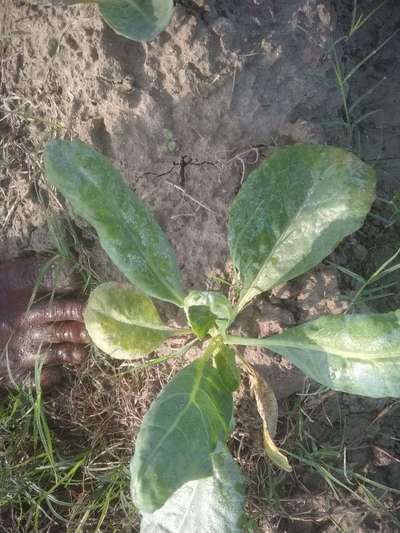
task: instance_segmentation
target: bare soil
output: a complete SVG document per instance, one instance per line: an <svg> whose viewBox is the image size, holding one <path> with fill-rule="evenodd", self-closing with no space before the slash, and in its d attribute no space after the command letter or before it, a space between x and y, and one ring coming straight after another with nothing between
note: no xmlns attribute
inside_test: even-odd
<svg viewBox="0 0 400 533"><path fill-rule="evenodd" d="M344 132L325 126L342 118L343 104L336 86L329 49L351 22L352 1L302 0L191 1L191 9L178 4L170 27L152 43L134 43L120 37L103 24L95 6L53 6L48 2L3 0L0 9L0 128L2 155L0 162L0 258L5 259L33 252L47 252L54 246L47 222L55 211L66 226L70 223L79 239L78 254L99 280L121 278L102 252L91 229L75 218L46 183L41 173L41 150L49 137L79 137L109 156L154 213L175 248L187 288L218 288L218 278L230 279L226 233L228 207L250 170L277 145L302 142L348 144ZM284 448L297 455L291 458L295 474L283 476L266 463L260 443L260 423L245 382L237 397L237 425L230 447L248 475L248 531L309 532L393 532L400 526L391 519L399 510L399 498L382 486L400 487L400 410L397 402L359 398L327 391L313 395L316 388L285 360L262 351L246 349L246 355L270 381L282 403L278 437ZM126 465L141 418L153 398L182 362L122 378L113 364L91 360L80 376L69 375L66 386L47 405L52 427L61 440L67 436L82 448L100 446L115 450L107 456ZM361 113L380 108L363 122L359 137L365 158L377 165L382 193L389 199L398 186L399 34L355 75L350 95L354 101L383 76L385 82L365 100ZM323 265L314 272L258 300L252 310L244 313L238 328L250 335L268 335L323 314L342 312L346 306L339 293L337 272ZM389 0L350 42L341 41L338 50L347 72L399 27L399 8ZM379 264L395 240L380 221L371 218L365 230L348 240L331 259L343 265L367 269L373 261ZM328 483L324 468L351 490ZM120 516L111 516L103 531L112 531ZM3 509L4 523L13 524L10 509ZM347 278L339 278L343 291L353 289ZM379 484L375 486L353 476L354 472ZM64 525L51 523L47 530L63 531ZM371 245L372 237L380 239L380 252ZM125 529L136 531L137 521ZM370 1L365 12L379 3Z"/></svg>

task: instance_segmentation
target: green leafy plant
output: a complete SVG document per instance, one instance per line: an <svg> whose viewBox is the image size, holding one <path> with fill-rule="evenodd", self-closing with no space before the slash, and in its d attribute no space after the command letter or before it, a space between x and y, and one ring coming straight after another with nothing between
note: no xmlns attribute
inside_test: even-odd
<svg viewBox="0 0 400 533"><path fill-rule="evenodd" d="M180 355L197 341L205 346L202 355L179 372L162 391L144 418L136 443L131 465L131 484L134 503L143 515L142 532L168 531L239 532L244 496L244 480L225 446L233 427L233 394L240 382L239 368L248 373L262 421L266 453L275 464L287 471L291 469L286 457L273 443L277 419L277 405L272 390L251 365L235 352L234 345L253 345L267 348L286 357L310 377L335 390L375 397L400 397L400 311L385 314L326 316L266 338L252 339L230 335L229 330L239 314L255 297L307 271L324 259L342 239L360 227L373 202L376 180L374 171L351 153L338 148L315 145L294 145L277 150L247 178L231 207L228 226L229 244L234 266L240 274L241 286L238 301L231 302L221 293L205 291L184 292L174 251L153 217L107 158L81 142L57 140L46 145L44 157L46 177L68 200L77 214L85 218L96 230L104 250L132 284L105 283L92 291L86 308L85 322L93 342L111 357L133 359L149 354L170 337L183 335L189 338ZM187 328L173 328L163 323L150 297L173 303L185 311Z"/></svg>
<svg viewBox="0 0 400 533"><path fill-rule="evenodd" d="M138 41L148 41L154 38L167 27L172 17L174 6L173 0L72 0L72 2L91 3L97 3L102 17L109 26L117 33L131 40Z"/></svg>

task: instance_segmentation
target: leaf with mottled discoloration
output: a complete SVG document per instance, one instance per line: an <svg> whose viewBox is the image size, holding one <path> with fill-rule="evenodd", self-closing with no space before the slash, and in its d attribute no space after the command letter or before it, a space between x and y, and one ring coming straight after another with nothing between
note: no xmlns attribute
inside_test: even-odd
<svg viewBox="0 0 400 533"><path fill-rule="evenodd" d="M336 316L325 316L298 326L288 329L281 334L262 339L258 343L286 357L306 374L320 383L330 388L345 392L373 397L400 397L400 310L384 314L355 314Z"/></svg>
<svg viewBox="0 0 400 533"><path fill-rule="evenodd" d="M165 235L141 200L136 195L124 182L120 173L105 156L80 141L55 140L46 145L44 154L45 172L47 178L65 197L72 205L75 212L87 220L97 231L101 245L122 273L136 286L146 294L182 306L184 294L175 255Z"/></svg>
<svg viewBox="0 0 400 533"><path fill-rule="evenodd" d="M179 372L165 388L151 406L142 423L135 445L135 452L131 465L131 485L135 504L141 512L153 512L161 507L173 493L188 481L209 477L213 475L213 467L212 456L219 442L225 442L230 432L233 407L232 393L224 387L218 369L213 367L211 358L203 356Z"/></svg>
<svg viewBox="0 0 400 533"><path fill-rule="evenodd" d="M245 499L245 490L243 477L237 465L224 445L220 444L212 455L213 472L212 476L188 482L175 492L160 509L153 513L147 513L143 516L141 526L141 533L191 533L238 533L242 532L241 521Z"/></svg>
<svg viewBox="0 0 400 533"><path fill-rule="evenodd" d="M231 207L229 223L229 245L234 265L239 270L243 285L238 306L239 311L254 297L304 273L324 259L344 237L356 231L361 225L373 202L376 178L374 170L354 155L340 148L315 145L294 145L278 150L257 169L250 174Z"/></svg>
<svg viewBox="0 0 400 533"><path fill-rule="evenodd" d="M217 327L221 333L224 333L233 317L233 311L226 296L218 292L210 291L192 291L185 297L184 304L184 308L188 321L196 335L200 338L204 338L212 328Z"/></svg>
<svg viewBox="0 0 400 533"><path fill-rule="evenodd" d="M112 357L118 359L133 359L147 355L159 347L161 343L170 337L180 335L181 331L163 324L155 307L150 298L139 292L132 285L109 282L98 286L90 295L84 314L85 325L92 340L99 348Z"/></svg>

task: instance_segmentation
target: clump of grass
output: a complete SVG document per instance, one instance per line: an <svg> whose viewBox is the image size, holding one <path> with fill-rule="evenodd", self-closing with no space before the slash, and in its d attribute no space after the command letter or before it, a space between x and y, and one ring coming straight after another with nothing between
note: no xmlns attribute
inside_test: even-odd
<svg viewBox="0 0 400 533"><path fill-rule="evenodd" d="M381 468L372 464L369 454L365 454L365 464L357 465L357 451L372 450L379 445L378 432L391 431L393 417L400 418L400 402L394 402L390 411L367 400L359 399L358 408L365 415L357 426L357 432L347 431L346 426L361 415L351 413L354 409L351 399L342 394L310 387L306 393L291 398L282 406L286 413L280 420L278 439L288 455L293 470L291 474L281 471L267 462L261 448L261 429L250 412L250 427L246 432L241 429L240 418L234 444L236 455L249 480L248 510L250 514L246 531L286 531L290 524L298 523L299 530L309 524L337 531L350 532L349 527L365 526L366 521L384 521L387 526L397 530L400 526L398 511L400 491L396 486L391 486L382 481ZM389 453L389 463L394 464L396 460L395 442ZM247 404L241 415L247 417Z"/></svg>
<svg viewBox="0 0 400 533"><path fill-rule="evenodd" d="M135 531L138 524L138 518L130 497L128 466L137 432L144 414L153 398L177 368L174 363L140 370L122 368L106 360L99 354L91 354L85 365L75 372L67 372L64 386L45 397L42 393L37 379L36 391L17 390L4 397L0 405L0 453L1 461L0 490L0 515L4 531L58 531L63 528L68 531Z"/></svg>
<svg viewBox="0 0 400 533"><path fill-rule="evenodd" d="M346 133L346 143L348 147L357 153L362 158L361 126L366 120L378 112L380 109L371 109L363 113L359 113L359 109L366 99L374 93L386 80L386 76L384 76L377 82L371 86L362 94L356 98L352 98L351 83L352 80L360 69L374 58L398 33L400 29L397 29L381 42L362 59L349 69L345 68L341 55L338 51L338 46L344 47L351 42L352 38L370 22L376 14L387 2L387 0L383 0L369 11L365 13L360 10L357 0L353 0L353 8L350 26L346 33L334 41L327 51L327 55L331 60L337 87L342 101L343 111L343 121L336 121L330 125L343 127Z"/></svg>
<svg viewBox="0 0 400 533"><path fill-rule="evenodd" d="M396 280L387 282L383 281L400 269L400 263L395 262L400 253L400 248L394 254L385 261L370 275L366 278L359 274L354 272L350 269L334 263L328 262L344 275L352 279L357 286L356 290L348 296L349 304L346 313L350 312L355 307L361 303L371 302L381 299L393 297L397 295L397 290L395 291L400 281Z"/></svg>

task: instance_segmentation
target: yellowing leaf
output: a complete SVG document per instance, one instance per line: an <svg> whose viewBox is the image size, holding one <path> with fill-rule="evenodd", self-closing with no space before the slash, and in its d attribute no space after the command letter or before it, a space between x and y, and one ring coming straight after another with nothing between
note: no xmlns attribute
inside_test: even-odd
<svg viewBox="0 0 400 533"><path fill-rule="evenodd" d="M270 386L255 369L252 365L243 360L242 363L249 376L250 380L250 385L256 399L257 409L262 420L263 428L263 438L265 451L267 455L274 464L280 468L288 472L293 471L286 457L273 442L273 438L276 434L278 415L278 404L274 392Z"/></svg>
<svg viewBox="0 0 400 533"><path fill-rule="evenodd" d="M264 443L265 451L267 455L274 464L283 470L291 473L292 469L286 457L279 449L275 444L267 430L266 426L263 421L263 431Z"/></svg>
<svg viewBox="0 0 400 533"><path fill-rule="evenodd" d="M118 359L132 359L147 355L156 349L163 341L172 336L180 334L180 330L169 327L163 324L153 303L148 297L137 291L132 285L109 282L99 286L91 293L84 314L85 325L92 340L99 348L112 357Z"/></svg>

